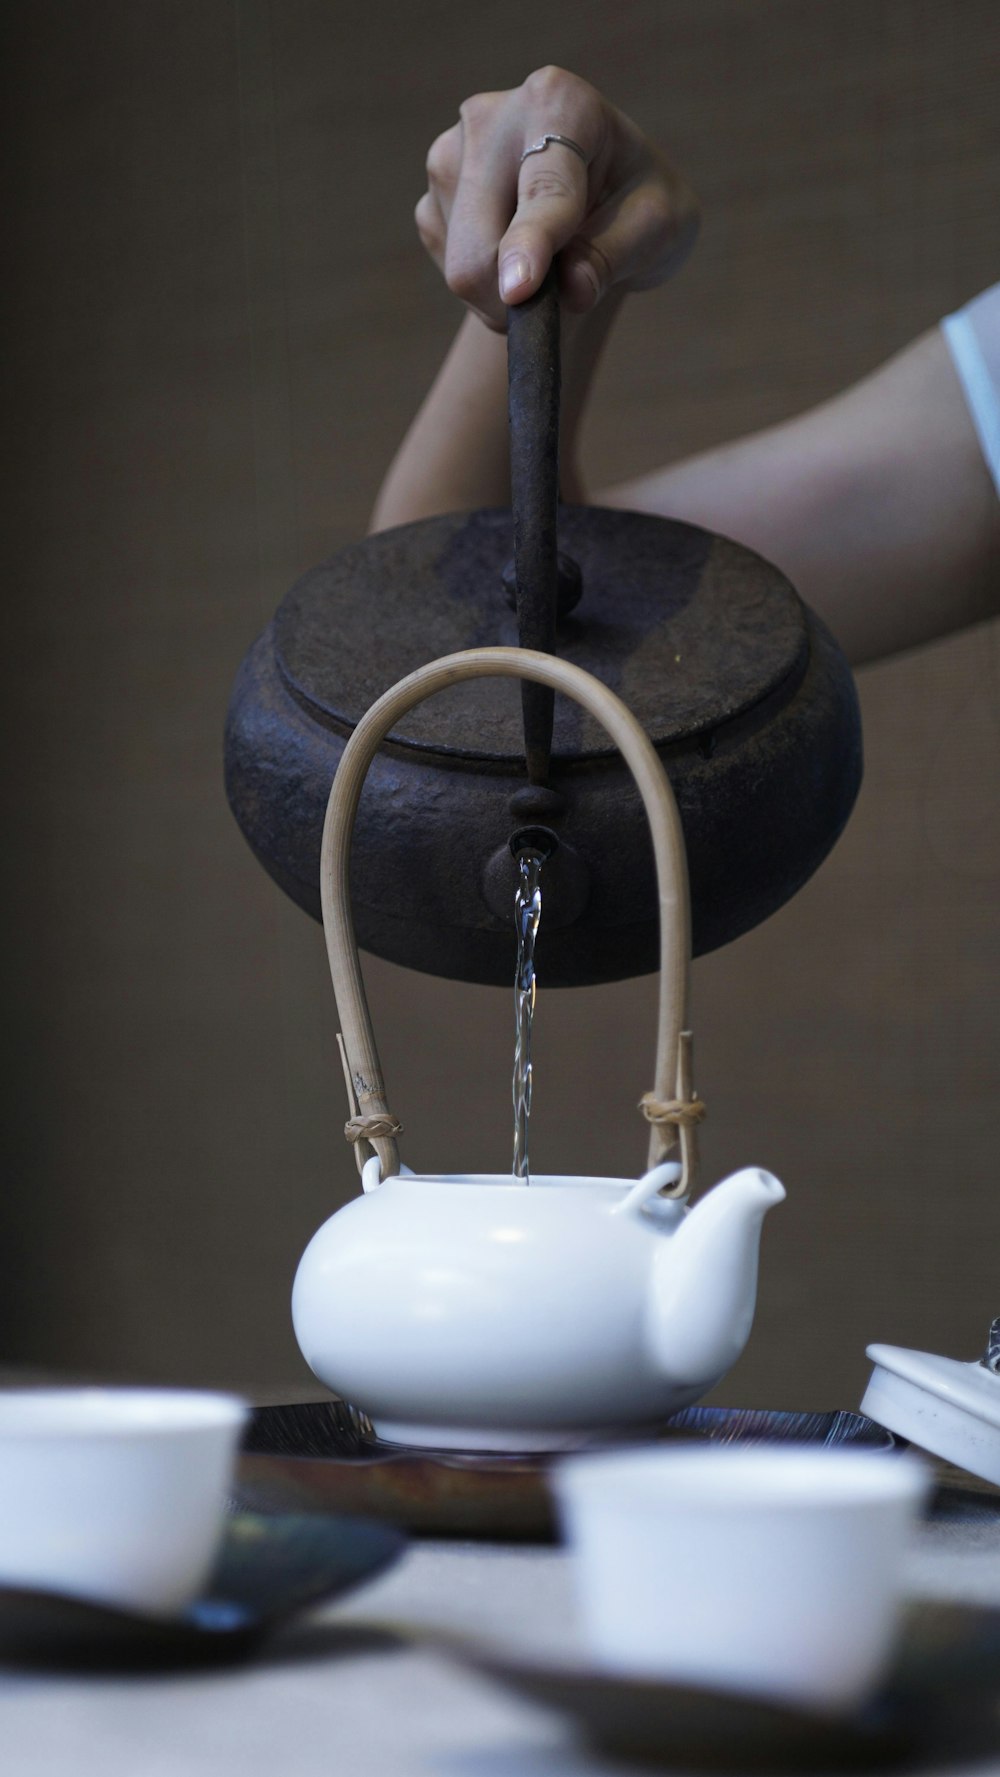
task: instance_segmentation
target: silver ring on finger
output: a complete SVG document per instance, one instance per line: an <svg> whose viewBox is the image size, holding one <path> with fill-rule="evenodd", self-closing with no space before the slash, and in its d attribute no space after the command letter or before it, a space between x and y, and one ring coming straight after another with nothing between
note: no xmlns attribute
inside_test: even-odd
<svg viewBox="0 0 1000 1777"><path fill-rule="evenodd" d="M583 160L585 166L589 165L588 157L584 149L576 142L565 135L554 132L547 132L532 144L525 148L520 157L520 165L528 157L545 151L550 144L560 145L572 151Z"/></svg>

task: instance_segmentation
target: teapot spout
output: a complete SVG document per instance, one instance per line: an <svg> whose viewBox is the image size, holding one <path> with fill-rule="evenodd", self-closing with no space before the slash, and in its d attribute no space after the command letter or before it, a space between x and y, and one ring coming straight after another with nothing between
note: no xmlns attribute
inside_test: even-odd
<svg viewBox="0 0 1000 1777"><path fill-rule="evenodd" d="M762 1169L750 1166L726 1178L687 1212L672 1238L661 1243L655 1253L645 1323L647 1347L661 1374L689 1392L692 1399L718 1381L742 1353L752 1325L756 1299L760 1229L766 1211L787 1195L777 1177Z"/></svg>

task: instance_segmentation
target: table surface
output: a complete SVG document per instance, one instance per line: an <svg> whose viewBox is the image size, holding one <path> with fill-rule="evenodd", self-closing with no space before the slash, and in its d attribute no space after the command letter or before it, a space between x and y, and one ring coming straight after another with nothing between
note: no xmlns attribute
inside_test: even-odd
<svg viewBox="0 0 1000 1777"><path fill-rule="evenodd" d="M577 1636L568 1557L559 1549L479 1543L415 1542L396 1567L346 1599L289 1629L244 1667L177 1674L85 1676L0 1670L1 1769L10 1777L277 1777L584 1777L612 1777L636 1768L597 1759L575 1740L568 1723L425 1649L381 1647L343 1629L395 1620L479 1631L524 1647L562 1649ZM908 1559L907 1588L910 1595L1000 1605L1000 1491L972 1496L957 1493L917 1533ZM976 1758L977 1777L1000 1773L1000 1714L994 1754ZM911 1768L940 1773L972 1768L957 1757Z"/></svg>

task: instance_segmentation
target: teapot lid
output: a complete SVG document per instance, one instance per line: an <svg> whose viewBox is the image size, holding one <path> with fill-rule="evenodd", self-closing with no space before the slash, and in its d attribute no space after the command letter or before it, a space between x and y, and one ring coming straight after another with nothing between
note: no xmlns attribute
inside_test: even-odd
<svg viewBox="0 0 1000 1777"><path fill-rule="evenodd" d="M625 701L657 746L716 744L729 725L761 726L796 693L808 665L809 641L803 606L784 575L745 547L686 523L612 509L560 506L558 541L582 574L581 603L557 627L558 654L601 679ZM275 664L286 688L313 720L348 735L382 690L428 660L484 644L517 644L517 619L504 599L504 571L513 549L511 512L488 509L413 522L348 547L298 580L276 613L273 630ZM507 683L490 680L460 684L401 718L389 739L396 744L477 768L485 762L517 764L524 756L521 706ZM597 722L568 700L559 699L554 716L553 760L569 763L610 757L615 752Z"/></svg>
<svg viewBox="0 0 1000 1777"><path fill-rule="evenodd" d="M863 1412L890 1431L951 1463L1000 1486L1000 1318L992 1323L986 1351L979 1361L960 1361L937 1354L880 1344L869 1346L866 1352L874 1367L861 1407Z"/></svg>

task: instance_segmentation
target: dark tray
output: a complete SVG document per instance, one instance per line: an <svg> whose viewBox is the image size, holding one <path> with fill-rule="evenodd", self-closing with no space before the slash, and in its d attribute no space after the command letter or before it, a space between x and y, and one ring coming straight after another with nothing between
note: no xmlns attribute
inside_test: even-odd
<svg viewBox="0 0 1000 1777"><path fill-rule="evenodd" d="M381 1442L364 1415L341 1400L330 1400L257 1408L253 1414L240 1467L241 1498L249 1509L354 1513L389 1521L413 1534L535 1541L555 1541L556 1530L546 1476L552 1457L411 1450ZM642 1435L643 1441L698 1440L746 1444L772 1442L893 1449L899 1441L864 1416L842 1411L807 1413L695 1406L681 1411Z"/></svg>
<svg viewBox="0 0 1000 1777"><path fill-rule="evenodd" d="M326 1603L383 1571L402 1553L406 1539L387 1524L319 1514L254 1514L238 1511L228 1518L219 1558L206 1590L180 1613L166 1618L52 1591L0 1585L0 1665L60 1665L74 1669L133 1668L148 1670L236 1662L255 1652L261 1642L319 1604Z"/></svg>
<svg viewBox="0 0 1000 1777"><path fill-rule="evenodd" d="M419 1631L412 1639L433 1646L519 1695L568 1719L599 1754L666 1770L737 1772L869 1772L902 1764L907 1772L995 1767L1000 1735L997 1704L1000 1663L1000 1610L944 1603L928 1599L913 1604L906 1612L891 1667L874 1697L856 1709L837 1713L666 1680L641 1679L609 1673L575 1650L534 1657L510 1638L505 1644L468 1633Z"/></svg>

